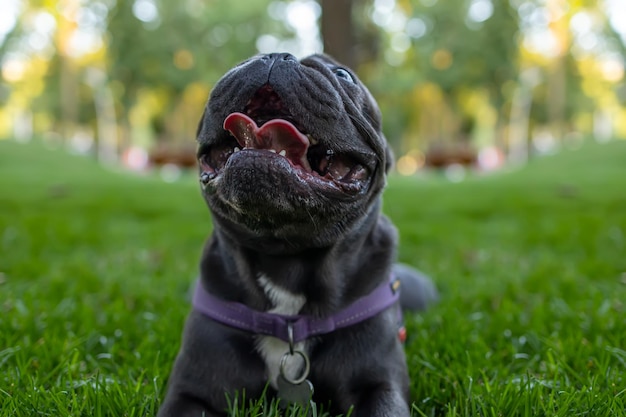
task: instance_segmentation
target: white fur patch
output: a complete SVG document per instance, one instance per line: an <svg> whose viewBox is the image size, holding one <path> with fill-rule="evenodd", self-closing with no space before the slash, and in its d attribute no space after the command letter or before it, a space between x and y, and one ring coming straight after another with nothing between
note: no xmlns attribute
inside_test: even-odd
<svg viewBox="0 0 626 417"><path fill-rule="evenodd" d="M265 293L270 299L274 307L267 312L288 315L297 315L306 302L306 298L300 294L294 294L274 284L264 275L260 275L258 281ZM269 336L257 336L256 343L256 348L263 358L265 362L269 380L273 387L277 387L276 379L279 373L280 363L283 356L289 351L289 347L287 343L277 338ZM294 379L300 377L303 365L303 361L298 355L294 355L287 358L285 369L286 376ZM294 349L306 352L306 341L302 341L294 344Z"/></svg>

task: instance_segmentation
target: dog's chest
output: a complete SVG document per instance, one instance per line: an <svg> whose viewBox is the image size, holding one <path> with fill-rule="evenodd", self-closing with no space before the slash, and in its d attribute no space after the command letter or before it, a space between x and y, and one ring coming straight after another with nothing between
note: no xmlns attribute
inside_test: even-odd
<svg viewBox="0 0 626 417"><path fill-rule="evenodd" d="M258 281L266 294L272 302L273 306L268 312L277 314L292 315L298 314L306 302L306 298L300 294L294 294L274 284L264 275L260 275ZM275 389L276 387L281 361L284 355L289 352L289 344L277 338L270 336L257 336L256 341L256 348L265 361L269 381ZM296 378L300 375L303 363L300 357L296 355L287 357L284 369L287 377ZM302 341L294 344L294 349L306 352L306 341Z"/></svg>

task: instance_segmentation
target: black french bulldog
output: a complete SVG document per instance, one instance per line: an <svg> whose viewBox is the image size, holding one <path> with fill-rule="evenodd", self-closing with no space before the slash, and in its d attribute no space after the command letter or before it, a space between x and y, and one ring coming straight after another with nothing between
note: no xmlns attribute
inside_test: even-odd
<svg viewBox="0 0 626 417"><path fill-rule="evenodd" d="M212 213L214 232L205 247L201 261L199 289L203 294L186 322L182 346L175 363L159 416L225 416L228 396L244 392L248 399L277 393L282 402L292 400L294 390L301 390L332 414L346 414L353 406L353 416L409 416L409 380L402 343L398 336L398 312L388 280L395 275L403 284L403 303L419 310L437 297L431 282L414 270L394 264L397 235L394 227L381 213L381 193L392 158L381 128L381 114L373 98L350 69L321 54L298 60L288 53L254 56L231 70L214 87L198 129L200 176L204 197ZM323 331L294 335L297 317L304 317L311 323L336 321ZM257 319L245 318L256 315L274 322L287 323L284 329L256 332ZM383 307L372 306L372 293L389 291ZM211 314L202 311L205 299L215 303ZM341 324L340 315L354 320Z"/></svg>

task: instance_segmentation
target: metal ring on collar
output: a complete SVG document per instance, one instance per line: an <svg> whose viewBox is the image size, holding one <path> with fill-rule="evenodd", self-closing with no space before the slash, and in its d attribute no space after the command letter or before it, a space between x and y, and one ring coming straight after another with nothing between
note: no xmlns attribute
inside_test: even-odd
<svg viewBox="0 0 626 417"><path fill-rule="evenodd" d="M288 352L283 355L281 359L280 366L280 374L285 380L291 384L296 385L300 384L306 380L310 371L310 361L307 354L300 350L294 350L293 353ZM287 376L285 372L285 367L287 363L287 358L290 356L294 356L299 355L303 359L304 363L304 369L302 373L299 378L292 379Z"/></svg>

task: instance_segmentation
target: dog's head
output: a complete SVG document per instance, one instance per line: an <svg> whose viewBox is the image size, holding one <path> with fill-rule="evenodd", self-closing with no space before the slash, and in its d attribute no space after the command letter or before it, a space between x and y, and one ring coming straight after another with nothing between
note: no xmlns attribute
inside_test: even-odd
<svg viewBox="0 0 626 417"><path fill-rule="evenodd" d="M214 87L198 129L200 175L204 196L212 212L215 223L243 245L277 252L329 245L351 230L371 212L377 211L379 197L391 159L381 128L380 112L372 96L351 70L322 55L314 55L299 61L289 54L272 54L253 57L230 70Z"/></svg>

